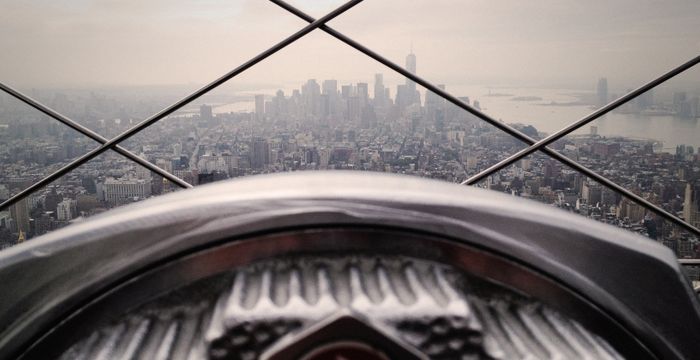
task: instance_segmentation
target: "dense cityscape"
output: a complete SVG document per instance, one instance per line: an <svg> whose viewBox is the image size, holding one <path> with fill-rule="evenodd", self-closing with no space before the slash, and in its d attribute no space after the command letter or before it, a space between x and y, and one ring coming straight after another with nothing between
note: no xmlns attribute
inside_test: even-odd
<svg viewBox="0 0 700 360"><path fill-rule="evenodd" d="M307 170L350 170L387 172L460 182L524 147L519 141L432 93L420 91L410 79L392 91L384 82L383 74L374 74L373 83L340 84L337 80L309 80L287 95L281 89L274 95L254 95L254 111L216 113L212 105L200 104L198 113L180 112L165 119L123 143L124 147L194 185L256 174ZM180 189L176 186L116 153L105 153L0 213L0 248L5 248L118 206ZM572 135L553 144L553 148L696 226L700 226L700 152L691 144L677 146L675 152L659 151L654 140L600 136L596 126L589 126L587 134ZM633 231L660 242L672 249L681 258L700 258L700 240L630 200L543 155L533 154L483 181L477 186L535 200ZM4 200L98 145L93 141L5 96L0 98L0 200ZM109 139L168 104L157 101L137 101L125 105L98 93L82 97L57 93L41 100ZM647 114L663 113L698 120L700 109L698 94L675 92L671 102L657 101L649 92L616 111ZM618 95L608 93L607 79L599 79L594 97L580 99L593 108L604 105ZM534 139L547 135L530 125L511 124ZM416 73L416 55L408 54L405 68ZM461 96L461 100L479 110L479 100Z"/></svg>

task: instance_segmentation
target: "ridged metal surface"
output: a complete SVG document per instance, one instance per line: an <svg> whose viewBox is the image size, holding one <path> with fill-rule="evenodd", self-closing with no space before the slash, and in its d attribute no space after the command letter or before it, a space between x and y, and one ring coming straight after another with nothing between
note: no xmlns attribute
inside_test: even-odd
<svg viewBox="0 0 700 360"><path fill-rule="evenodd" d="M342 311L349 311L367 320L376 328L433 359L617 359L621 358L607 343L575 322L536 302L504 289L472 279L450 268L428 262L402 258L380 259L364 257L304 258L257 263L230 274L220 275L215 281L227 282L226 290L209 299L190 303L183 294L169 295L124 316L124 320L99 330L69 349L61 358L68 359L255 359L282 337L290 338L303 329ZM196 291L196 285L187 291Z"/></svg>
<svg viewBox="0 0 700 360"><path fill-rule="evenodd" d="M91 336L72 347L62 355L61 359L188 359L199 359L206 358L206 349L203 339L203 331L206 327L209 320L209 312L207 307L191 308L178 307L173 309L163 309L161 313L127 315L124 320L115 325L109 326L94 332Z"/></svg>

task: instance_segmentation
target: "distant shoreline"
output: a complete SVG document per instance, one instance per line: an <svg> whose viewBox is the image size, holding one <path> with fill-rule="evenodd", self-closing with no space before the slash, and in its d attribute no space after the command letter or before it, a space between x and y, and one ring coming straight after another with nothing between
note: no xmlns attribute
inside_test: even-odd
<svg viewBox="0 0 700 360"><path fill-rule="evenodd" d="M540 103L535 105L542 106L553 106L559 107L580 106L590 106L591 104L582 101L562 102L550 101L552 102L546 103Z"/></svg>
<svg viewBox="0 0 700 360"><path fill-rule="evenodd" d="M512 101L542 101L543 99L542 97L536 96L519 96L509 99Z"/></svg>
<svg viewBox="0 0 700 360"><path fill-rule="evenodd" d="M481 96L488 97L510 97L515 96L514 94L502 93L489 93Z"/></svg>

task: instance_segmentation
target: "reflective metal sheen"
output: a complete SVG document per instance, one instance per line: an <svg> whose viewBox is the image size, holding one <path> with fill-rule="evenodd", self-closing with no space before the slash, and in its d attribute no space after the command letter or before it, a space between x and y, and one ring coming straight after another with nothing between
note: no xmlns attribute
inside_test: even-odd
<svg viewBox="0 0 700 360"><path fill-rule="evenodd" d="M119 208L0 252L0 279L4 292L0 299L0 358L42 359L59 356L69 345L91 336L82 332L97 329L138 308L149 299L214 275L266 261L296 257L367 256L385 261L397 256L440 264L501 285L549 307L600 337L626 358L690 359L699 352L695 334L687 330L700 328L700 303L671 250L638 235L537 203L484 190L405 176L344 172L309 172L263 176L219 183L167 195ZM392 335L361 317L333 318L327 329L337 329L337 321L349 321L352 326L391 340ZM197 298L208 304L234 284L221 281L223 288L212 287L212 294ZM457 288L467 296L482 296L484 287ZM308 332L297 344L317 335ZM275 271L271 271L270 283L276 282ZM254 305L245 301L241 306L246 309ZM476 312L475 302L466 302Z"/></svg>
<svg viewBox="0 0 700 360"><path fill-rule="evenodd" d="M494 284L489 287L450 266L404 257L373 257L361 256L284 258L254 263L155 299L113 323L97 330L63 354L62 359L86 358L140 359L294 359L284 350L295 345L303 331L329 319L329 324L316 332L324 334L337 314L358 319L379 333L361 341L371 343L377 336L391 342L402 350L376 346L378 352L394 359L458 359L466 357L480 359L618 359L622 358L608 343L567 317L536 301ZM363 328L335 335L312 345L316 347L330 342L357 341ZM205 293L214 281L228 284L220 292L208 299L190 299L189 294Z"/></svg>

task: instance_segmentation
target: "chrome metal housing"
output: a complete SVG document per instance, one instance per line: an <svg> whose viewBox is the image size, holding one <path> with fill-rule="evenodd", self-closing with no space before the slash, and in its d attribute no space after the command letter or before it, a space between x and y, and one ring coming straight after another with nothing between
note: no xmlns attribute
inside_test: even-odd
<svg viewBox="0 0 700 360"><path fill-rule="evenodd" d="M495 299L495 294L509 293L512 300L517 298L580 327L612 347L612 352L627 358L690 358L700 351L691 329L700 327L700 306L670 250L630 233L531 202L485 191L408 177L335 172L263 176L206 186L120 208L0 253L0 280L11 295L0 297L0 357L46 358L49 352L57 356L89 335L118 323L157 298L184 287L264 263L301 259L362 258L382 263L397 255L412 264L428 263L444 267L479 285L468 289L451 283L467 299ZM357 317L391 338L402 338L377 325L385 311L370 311ZM487 318L480 316L480 324L486 328ZM477 308L472 300L464 306ZM351 307L341 310L359 313Z"/></svg>

